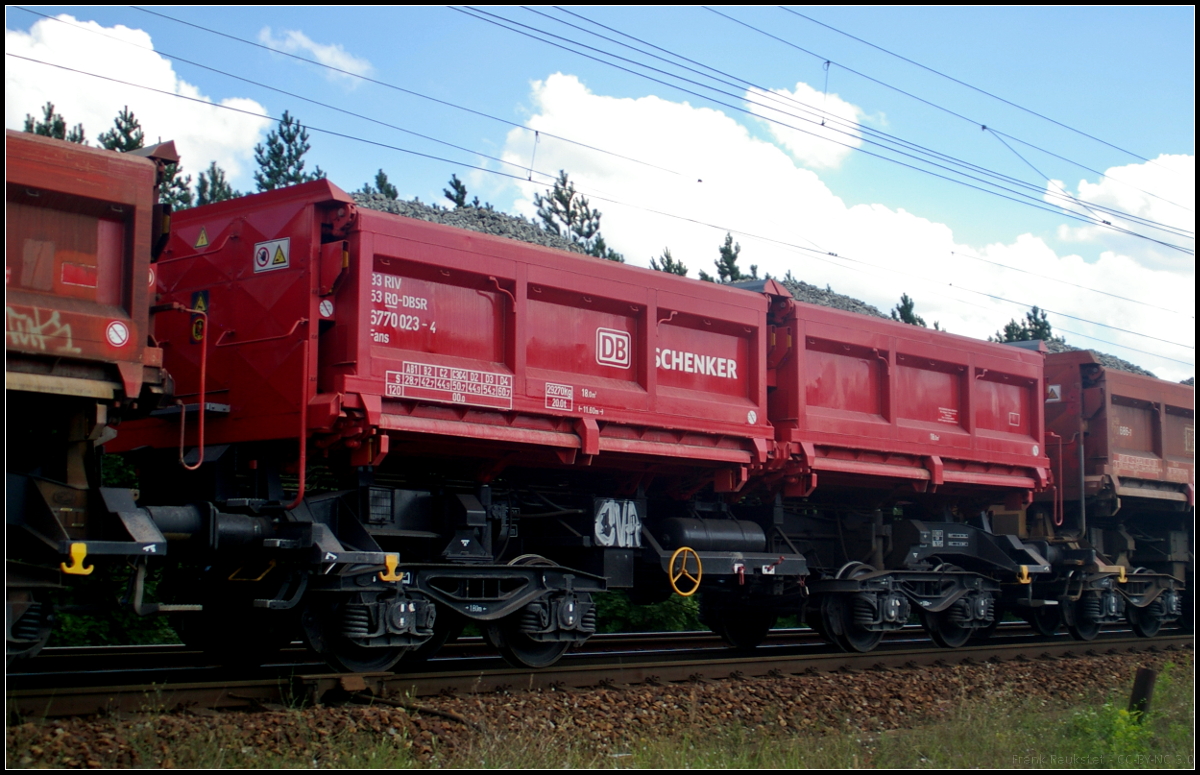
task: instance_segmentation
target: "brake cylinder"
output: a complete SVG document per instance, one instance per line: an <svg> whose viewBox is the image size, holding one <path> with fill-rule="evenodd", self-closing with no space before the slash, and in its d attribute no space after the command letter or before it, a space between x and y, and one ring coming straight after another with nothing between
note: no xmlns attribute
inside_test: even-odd
<svg viewBox="0 0 1200 775"><path fill-rule="evenodd" d="M762 528L756 523L742 520L677 518L669 518L660 523L655 532L664 547L673 549L686 546L699 551L717 551L762 552L766 550L766 537Z"/></svg>

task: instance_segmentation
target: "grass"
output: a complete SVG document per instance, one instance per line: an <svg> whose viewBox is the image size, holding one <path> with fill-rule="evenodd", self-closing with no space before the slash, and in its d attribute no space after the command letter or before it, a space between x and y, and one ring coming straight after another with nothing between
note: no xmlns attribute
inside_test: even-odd
<svg viewBox="0 0 1200 775"><path fill-rule="evenodd" d="M1193 665L1169 665L1160 674L1151 711L1141 718L1126 711L1127 697L1097 698L1092 704L1066 709L1032 709L1018 698L970 703L954 710L936 723L909 729L863 731L848 727L813 736L739 727L716 732L686 732L666 739L641 738L601 748L582 746L555 747L532 737L479 737L457 756L441 761L442 766L503 768L522 767L590 768L601 767L662 768L1123 768L1193 768L1195 747Z"/></svg>

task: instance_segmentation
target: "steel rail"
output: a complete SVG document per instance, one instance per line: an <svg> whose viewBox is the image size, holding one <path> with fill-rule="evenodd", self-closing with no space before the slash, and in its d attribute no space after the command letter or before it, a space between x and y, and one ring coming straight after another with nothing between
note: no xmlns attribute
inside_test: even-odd
<svg viewBox="0 0 1200 775"><path fill-rule="evenodd" d="M32 675L65 674L113 673L124 670L145 672L187 668L212 667L215 663L201 651L183 644L142 644L134 645L46 647L36 658L18 661L8 666L7 674L20 680ZM569 652L573 657L621 651L682 650L728 650L728 646L715 634L705 631L684 631L680 632L607 633L594 635L580 647ZM495 651L477 635L460 638L443 646L434 660L439 663L457 659L495 656ZM827 642L815 631L806 627L773 629L761 647L771 648ZM299 641L283 649L272 664L311 664L321 661ZM902 630L888 633L888 639L927 639L924 628L917 624L908 624ZM996 634L1033 633L1023 621L1002 622Z"/></svg>
<svg viewBox="0 0 1200 775"><path fill-rule="evenodd" d="M987 643L955 650L913 646L907 643L886 644L867 654L772 652L763 648L749 654L726 651L681 656L658 653L599 655L578 659L565 659L556 666L536 671L494 665L469 669L404 674L390 673L343 674L319 672L299 672L252 680L189 682L142 685L8 690L7 697L10 719L163 711L185 708L252 708L358 699L437 695L448 692L463 694L527 690L544 690L730 679L775 678L818 672L903 669L934 665L975 664L991 661L1064 659L1111 654L1184 651L1194 649L1193 634L1181 634L1148 639L1117 635L1086 642L1072 640Z"/></svg>

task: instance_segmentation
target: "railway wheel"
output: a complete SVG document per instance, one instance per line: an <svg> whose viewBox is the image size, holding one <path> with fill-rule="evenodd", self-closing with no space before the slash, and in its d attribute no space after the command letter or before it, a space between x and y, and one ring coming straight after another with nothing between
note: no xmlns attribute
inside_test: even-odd
<svg viewBox="0 0 1200 775"><path fill-rule="evenodd" d="M1157 600L1148 606L1140 608L1131 605L1127 606L1125 613L1127 621L1134 633L1140 637L1149 638L1155 637L1163 624L1163 619L1160 613L1161 607L1157 605Z"/></svg>
<svg viewBox="0 0 1200 775"><path fill-rule="evenodd" d="M971 640L981 642L988 640L995 634L1005 613L1002 609L996 608L992 621L988 624L974 630L971 636Z"/></svg>
<svg viewBox="0 0 1200 775"><path fill-rule="evenodd" d="M922 624L935 643L945 648L955 649L964 646L975 631L972 627L966 627L952 620L948 609L940 612L919 611Z"/></svg>
<svg viewBox="0 0 1200 775"><path fill-rule="evenodd" d="M1089 598L1085 595L1074 603L1073 615L1067 625L1068 631L1074 639L1082 641L1091 641L1097 637L1101 629L1101 623L1096 619L1088 615L1098 608L1093 597L1089 603Z"/></svg>
<svg viewBox="0 0 1200 775"><path fill-rule="evenodd" d="M919 614L923 625L935 643L945 648L956 649L965 645L977 632L990 628L994 630L998 617L994 598L991 594L975 592L963 596L943 610L935 612L920 610Z"/></svg>
<svg viewBox="0 0 1200 775"><path fill-rule="evenodd" d="M572 644L572 640L537 640L523 630L521 623L526 613L524 609L499 620L481 623L482 634L485 641L499 652L508 663L519 668L524 667L538 669L551 666L563 656ZM554 566L553 562L539 555L527 554L513 559L508 565L537 566ZM591 596L585 593L575 593L579 603L591 603Z"/></svg>
<svg viewBox="0 0 1200 775"><path fill-rule="evenodd" d="M1055 635L1062 625L1062 615L1060 606L1041 606L1029 610L1024 617L1030 626L1039 634L1044 637L1051 637Z"/></svg>
<svg viewBox="0 0 1200 775"><path fill-rule="evenodd" d="M881 642L884 634L882 630L870 630L856 624L854 617L854 593L831 593L823 596L819 606L821 624L820 628L825 637L844 651L864 653L871 651ZM850 563L839 570L837 577L841 579L855 579L864 577L874 572L871 566L860 563Z"/></svg>
<svg viewBox="0 0 1200 775"><path fill-rule="evenodd" d="M53 631L53 620L50 604L38 599L31 590L9 590L8 595L6 615L7 620L6 657L6 664L11 664L14 660L31 658L37 655L47 643Z"/></svg>
<svg viewBox="0 0 1200 775"><path fill-rule="evenodd" d="M483 638L499 652L506 661L515 667L524 667L538 669L551 666L561 658L571 645L571 641L537 641L520 629L521 611L498 621L485 623L482 629Z"/></svg>
<svg viewBox="0 0 1200 775"><path fill-rule="evenodd" d="M322 595L309 602L301 616L301 624L305 640L311 648L337 670L345 672L381 672L390 670L408 650L404 647L391 646L371 647L363 646L345 635L344 630L348 627L347 616L351 614L346 609L351 600L343 596Z"/></svg>
<svg viewBox="0 0 1200 775"><path fill-rule="evenodd" d="M743 608L734 605L709 602L702 598L700 609L700 619L728 645L737 650L752 650L761 644L779 619L777 613Z"/></svg>

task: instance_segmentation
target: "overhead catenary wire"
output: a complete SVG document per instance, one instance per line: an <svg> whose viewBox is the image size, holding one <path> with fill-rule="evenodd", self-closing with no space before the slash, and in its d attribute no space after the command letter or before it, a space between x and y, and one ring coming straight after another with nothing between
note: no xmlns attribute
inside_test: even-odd
<svg viewBox="0 0 1200 775"><path fill-rule="evenodd" d="M697 61L590 19L582 15L561 7L555 7L556 10L670 56L696 66L677 65L666 58L553 16L536 9L522 6L526 10L609 42L682 68L695 74L710 78L726 85L757 90L759 95L781 104L790 103L806 112L821 115L820 126L826 126L830 122L870 135L881 142L897 142L911 149L937 157L1038 192L1039 197L1050 195L1071 203L1080 204L1092 211L1102 211L1127 220L1170 232L1182 237L1193 237L1195 233L1097 203L1085 204L1065 191L1060 194L1055 193L1053 189L1047 191L1046 186L1029 184L1017 178L992 171L973 163L962 160L878 130L856 121L844 120L824 110L800 101L789 95L777 93L764 86ZM1096 171L1022 140L1003 133L989 126L988 131L993 132L1002 143L1004 137L1057 157L1105 177L1103 172ZM1049 179L1005 143L1006 147L1030 166L1044 179ZM719 78L705 75L697 67L723 76ZM748 102L770 109L774 108L748 98ZM830 63L827 59L824 64L826 72L826 92L828 79L828 67ZM1150 193L1136 189L1156 198L1162 198ZM848 136L854 136L849 132L841 131ZM784 113L790 116L800 117L790 113ZM1104 220L1097 216L1097 221ZM719 92L732 96L726 92Z"/></svg>
<svg viewBox="0 0 1200 775"><path fill-rule="evenodd" d="M1042 197L1035 197L1006 189L1008 194L990 190L981 186L908 163L843 142L826 137L821 139L894 164L1044 211L1053 212L1060 215L1141 239L1193 256L1194 250L1097 219L1088 217L1076 212L1051 206L1043 206ZM749 109L723 102L689 89L602 59L597 56L572 49L565 45L548 40L528 31L535 28L470 6L452 9L483 21L624 71L637 76L713 102L736 111L750 114L792 130L821 137L812 131L757 114ZM997 184L932 161L920 159L924 163L987 186L1003 188ZM600 52L607 56L626 61L663 73L660 69L605 52ZM894 149L889 150L917 160L916 155ZM575 45L598 51L593 47L571 41ZM537 30L538 33L562 39L563 37ZM819 122L798 117L814 125ZM691 80L669 74L673 77L686 81ZM730 95L726 94L742 100L742 95ZM712 87L703 86L714 91L720 91ZM1042 188L1038 187L1038 192L1046 193ZM508 24L526 29L516 29Z"/></svg>
<svg viewBox="0 0 1200 775"><path fill-rule="evenodd" d="M986 123L967 116L888 83L842 64L834 62L840 68L889 90L899 93L925 105L960 119L976 126L980 126ZM748 23L704 5L703 8L728 20L809 55L823 62L831 61L826 57ZM1029 142L1006 134L1006 136L1034 149L1076 165L1089 171L1112 178L1105 173L1093 170L1075 161L1061 156ZM1191 212L1192 209L1151 193L1142 191L1152 197L1157 198ZM1114 146L1118 150L1128 153L1142 160L1142 157ZM1155 160L1143 160L1161 167Z"/></svg>
<svg viewBox="0 0 1200 775"><path fill-rule="evenodd" d="M788 7L778 6L783 10L864 44L868 46L972 90L1079 135L1083 136L1145 162L1152 162L1153 160L1053 118L947 74L847 32Z"/></svg>
<svg viewBox="0 0 1200 775"><path fill-rule="evenodd" d="M214 103L202 98L189 96L112 77L88 72L67 66L31 58L5 51L5 56L51 67L163 95L197 103L210 108L230 111L271 121L280 124L283 120L269 115L231 106ZM305 124L304 128L309 131L350 140L432 160L453 164L527 183L525 176L508 173L468 163L381 142L338 131Z"/></svg>
<svg viewBox="0 0 1200 775"><path fill-rule="evenodd" d="M1051 181L1050 176L1045 174L1039 168L1033 166L1033 162L1022 156L1002 137L997 132L992 132L990 127L986 126L981 126L982 130L989 133L1015 156L1045 180L1048 185ZM1060 187L1063 195L1089 212L1094 216L1100 218L1099 214L1084 202L1078 198L1069 195L1071 194ZM1109 221L1100 220L1100 223L1108 224ZM1185 238L1187 234L1179 234Z"/></svg>
<svg viewBox="0 0 1200 775"><path fill-rule="evenodd" d="M527 126L471 108L347 70L281 50L250 40L138 6L129 6L133 9L183 25L288 57L403 93L527 131L534 131ZM543 132L545 136L573 145L676 175L683 174L643 160L624 155L568 138Z"/></svg>
<svg viewBox="0 0 1200 775"><path fill-rule="evenodd" d="M1067 334L1103 344L1109 345L1138 352L1144 352L1127 346L1107 340L1100 339L1093 336L1072 331L1057 327L1057 331L1061 333ZM1164 360L1189 366L1194 368L1195 364L1194 361L1187 361L1160 355L1154 356Z"/></svg>
<svg viewBox="0 0 1200 775"><path fill-rule="evenodd" d="M1195 315L1156 305L1076 283L1067 280L1005 264L963 251L951 251L951 255L964 257L990 264L1001 268L1026 274L1077 288L1083 290L1103 295L1123 301L1194 319Z"/></svg>
<svg viewBox="0 0 1200 775"><path fill-rule="evenodd" d="M150 51L183 63L330 110L353 117L431 142L478 156L485 159L521 169L526 169L526 165L493 156L363 114L323 102L252 79L194 61L162 49L145 46L80 25L76 24L29 9L19 7L20 9L64 25L146 51ZM553 176L537 173L549 180L553 180ZM529 178L532 178L532 165L529 165Z"/></svg>

